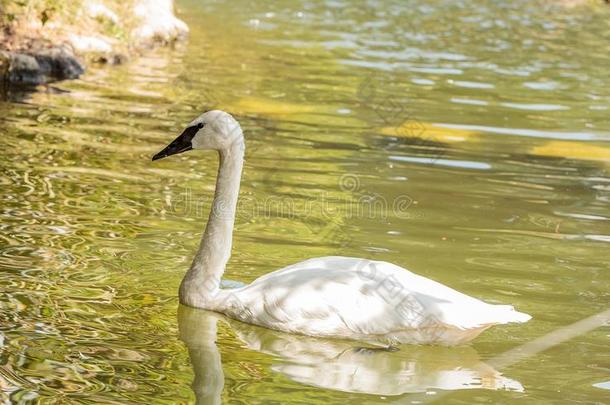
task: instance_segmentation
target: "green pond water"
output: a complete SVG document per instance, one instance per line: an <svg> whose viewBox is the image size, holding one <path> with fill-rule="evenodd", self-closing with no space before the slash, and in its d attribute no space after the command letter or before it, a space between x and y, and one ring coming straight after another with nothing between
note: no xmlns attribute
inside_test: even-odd
<svg viewBox="0 0 610 405"><path fill-rule="evenodd" d="M1 144L0 319L0 402L83 403L394 403L607 403L610 393L610 329L603 325L513 364L499 367L496 356L610 307L610 8L595 4L572 8L541 1L184 1L178 1L178 14L191 26L190 40L114 67L92 66L80 80L57 83L30 93L12 91L0 105ZM198 244L212 196L218 161L214 153L191 152L152 163L149 159L201 111L215 107L230 111L240 120L248 143L232 255L225 278L246 283L275 269L311 257L333 254L387 260L491 303L511 304L534 317L528 324L493 327L468 346L454 348L401 346L398 351L382 351L351 342L286 335L231 321L211 313L178 307L177 288Z"/></svg>

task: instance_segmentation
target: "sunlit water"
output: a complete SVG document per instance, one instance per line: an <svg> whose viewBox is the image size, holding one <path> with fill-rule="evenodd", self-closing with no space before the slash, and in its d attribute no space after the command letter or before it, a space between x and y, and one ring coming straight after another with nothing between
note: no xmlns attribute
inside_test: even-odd
<svg viewBox="0 0 610 405"><path fill-rule="evenodd" d="M442 396L442 403L506 403L521 399L533 404L569 401L600 404L609 398L609 328L600 328L499 371L484 363L498 354L609 307L610 299L610 74L610 9L593 6L569 9L542 2L267 1L179 1L179 12L191 28L190 42L152 52L119 67L92 67L80 80L55 84L32 94L14 92L0 105L2 132L0 307L0 397L2 401L111 402L155 402L308 403L418 403ZM215 107L233 112L243 124L248 148L232 257L225 277L242 283L299 260L322 255L352 255L390 261L489 302L511 304L535 317L529 324L493 328L467 347L451 348L402 346L399 351L386 351L344 341L321 340L275 333L183 307L178 317L177 287L198 243L210 203L217 162L215 154L193 152L152 163L150 157L173 138L198 112Z"/></svg>

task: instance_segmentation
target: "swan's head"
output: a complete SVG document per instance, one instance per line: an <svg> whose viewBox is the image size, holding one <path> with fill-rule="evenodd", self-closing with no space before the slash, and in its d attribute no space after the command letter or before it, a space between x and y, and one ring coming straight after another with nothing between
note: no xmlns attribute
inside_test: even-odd
<svg viewBox="0 0 610 405"><path fill-rule="evenodd" d="M152 157L153 161L172 155L188 151L194 149L200 149L225 150L236 144L243 148L243 134L239 123L229 114L223 111L217 110L212 110L204 113L195 119L183 130L182 134L161 151Z"/></svg>

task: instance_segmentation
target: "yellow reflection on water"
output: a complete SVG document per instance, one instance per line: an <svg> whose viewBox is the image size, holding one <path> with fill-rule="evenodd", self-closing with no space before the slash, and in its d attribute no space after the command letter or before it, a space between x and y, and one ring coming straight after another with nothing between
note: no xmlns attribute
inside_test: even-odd
<svg viewBox="0 0 610 405"><path fill-rule="evenodd" d="M531 149L531 153L535 155L551 157L558 157L584 160L601 161L610 162L610 148L604 146L592 145L581 142L555 141L552 141L541 145L536 146Z"/></svg>
<svg viewBox="0 0 610 405"><path fill-rule="evenodd" d="M446 128L433 123L423 122L416 120L409 120L404 122L400 125L395 127L385 127L380 130L380 133L391 136L407 138L416 138L425 139L433 142L452 143L468 141L474 140L480 133L476 131L456 128Z"/></svg>

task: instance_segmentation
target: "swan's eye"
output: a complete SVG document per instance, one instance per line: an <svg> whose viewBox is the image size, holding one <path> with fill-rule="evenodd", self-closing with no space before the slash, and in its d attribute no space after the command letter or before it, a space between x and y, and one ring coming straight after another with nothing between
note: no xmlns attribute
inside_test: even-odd
<svg viewBox="0 0 610 405"><path fill-rule="evenodd" d="M197 128L200 129L202 129L203 128L205 124L200 122L200 123L197 124Z"/></svg>

